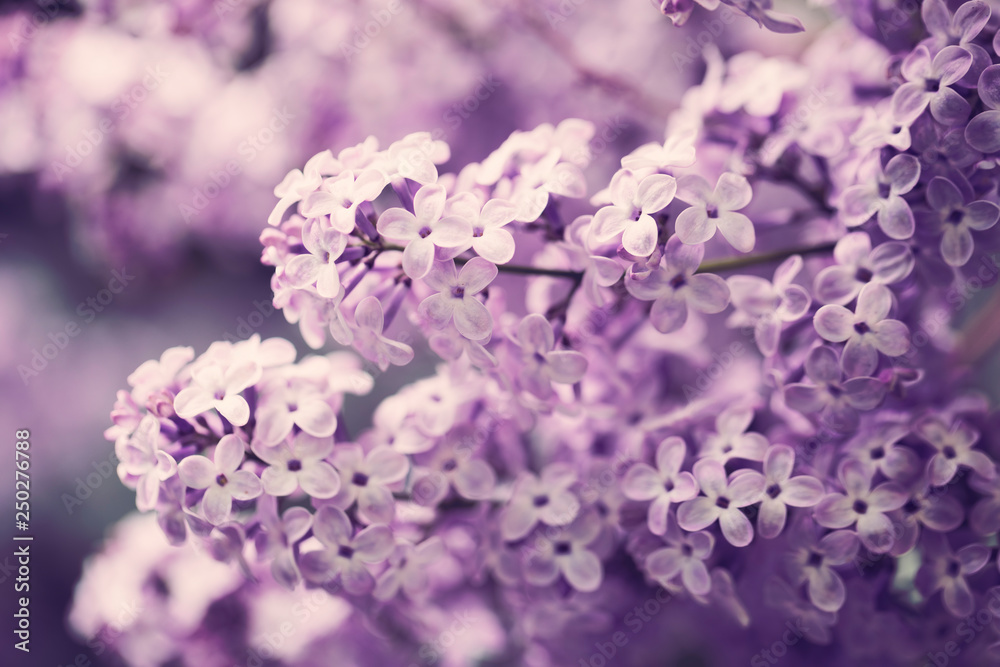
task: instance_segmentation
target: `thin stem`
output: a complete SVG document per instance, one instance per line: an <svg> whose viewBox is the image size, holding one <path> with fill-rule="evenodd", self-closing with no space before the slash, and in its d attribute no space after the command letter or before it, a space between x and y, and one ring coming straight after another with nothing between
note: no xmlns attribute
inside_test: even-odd
<svg viewBox="0 0 1000 667"><path fill-rule="evenodd" d="M779 250L761 254L712 260L702 263L697 270L698 273L727 271L784 259L797 254L801 255L818 254L832 251L837 242L828 242L819 245Z"/></svg>

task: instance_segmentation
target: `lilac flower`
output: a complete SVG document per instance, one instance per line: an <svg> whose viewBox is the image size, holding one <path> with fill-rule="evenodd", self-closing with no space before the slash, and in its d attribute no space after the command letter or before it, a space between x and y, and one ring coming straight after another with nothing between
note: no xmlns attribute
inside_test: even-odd
<svg viewBox="0 0 1000 667"><path fill-rule="evenodd" d="M918 45L902 62L902 73L907 81L897 89L892 98L892 113L898 124L911 125L929 106L931 114L936 121L947 126L953 126L963 122L969 117L970 104L951 87L962 79L972 65L973 57L968 51L959 46L947 46L932 57L926 45Z"/></svg>
<svg viewBox="0 0 1000 667"><path fill-rule="evenodd" d="M984 105L986 110L971 119L964 130L964 138L972 148L986 154L992 154L1000 151L1000 65L990 65L983 70L979 77L977 91Z"/></svg>
<svg viewBox="0 0 1000 667"><path fill-rule="evenodd" d="M510 541L520 539L529 533L539 521L548 526L567 526L578 516L580 504L576 497L569 489L577 480L577 473L567 465L554 463L544 468L540 477L525 472L516 483L510 500L500 515L500 528L503 539Z"/></svg>
<svg viewBox="0 0 1000 667"><path fill-rule="evenodd" d="M333 437L318 438L305 432L300 432L291 438L291 442L283 442L274 447L254 446L253 452L270 466L262 472L261 479L265 493L276 496L287 496L300 489L314 498L330 498L337 494L341 486L340 478L336 471L325 459L334 449Z"/></svg>
<svg viewBox="0 0 1000 667"><path fill-rule="evenodd" d="M470 247L482 258L495 264L504 264L512 260L515 250L514 237L504 227L513 221L517 214L517 209L510 202L500 199L490 199L483 204L473 193L461 192L449 199L446 206L446 213L469 222L471 226L469 237L457 250L464 250Z"/></svg>
<svg viewBox="0 0 1000 667"><path fill-rule="evenodd" d="M859 418L857 410L871 410L880 404L885 397L886 387L874 377L854 377L844 381L840 363L835 351L828 347L820 346L811 350L805 362L805 374L814 384L796 383L787 385L784 390L785 401L789 407L805 414L821 413L823 422L838 430L849 432L856 430Z"/></svg>
<svg viewBox="0 0 1000 667"><path fill-rule="evenodd" d="M622 158L621 163L622 168L634 172L662 172L673 167L691 167L695 161L696 151L693 139L690 135L669 134L663 143L653 142L638 147L628 155Z"/></svg>
<svg viewBox="0 0 1000 667"><path fill-rule="evenodd" d="M357 503L358 516L363 522L386 524L391 522L395 512L395 504L390 487L403 480L409 469L409 462L405 456L388 448L376 448L365 455L359 445L345 445L336 447L332 457L335 468L339 471L341 484L339 492L329 500L329 504L345 510Z"/></svg>
<svg viewBox="0 0 1000 667"><path fill-rule="evenodd" d="M731 474L727 480L724 466L716 460L703 459L696 462L693 470L703 495L682 503L678 509L677 517L680 527L689 531L699 531L718 521L724 536L733 546L746 547L752 540L754 532L749 519L739 509L760 501L765 488L765 477L758 472L748 469L741 469Z"/></svg>
<svg viewBox="0 0 1000 667"><path fill-rule="evenodd" d="M833 568L853 561L857 554L859 546L857 534L846 530L837 530L829 533L817 541L814 532L809 528L799 531L794 537L793 549L785 559L793 583L807 582L807 593L811 602L823 611L836 612L843 606L846 598L846 592L842 578Z"/></svg>
<svg viewBox="0 0 1000 667"><path fill-rule="evenodd" d="M653 174L640 179L629 169L621 169L612 179L610 192L612 205L600 208L594 216L592 230L595 239L603 244L622 234L621 241L625 250L636 257L647 257L652 253L658 243L659 231L652 215L664 209L672 201L677 190L677 182L671 175Z"/></svg>
<svg viewBox="0 0 1000 667"><path fill-rule="evenodd" d="M326 150L315 155L306 162L303 170L295 169L289 171L281 182L274 189L274 195L280 199L268 217L268 225L278 226L288 209L302 200L321 186L323 181L323 175L328 172L333 165L334 159L330 151Z"/></svg>
<svg viewBox="0 0 1000 667"><path fill-rule="evenodd" d="M888 161L883 169L877 159L869 163L872 174L864 174L860 180L867 181L847 188L841 196L841 217L847 227L855 227L865 223L875 214L880 230L892 239L905 240L913 235L915 225L913 212L902 196L912 191L917 184L921 173L920 162L913 155L899 154Z"/></svg>
<svg viewBox="0 0 1000 667"><path fill-rule="evenodd" d="M795 450L786 445L773 445L767 449L763 464L765 483L764 494L758 515L757 527L761 537L769 539L777 537L784 527L787 516L787 506L796 507L812 507L820 501L824 493L823 483L814 477L803 475L791 477L795 459Z"/></svg>
<svg viewBox="0 0 1000 667"><path fill-rule="evenodd" d="M222 365L211 362L192 372L192 385L179 391L174 400L174 408L178 415L185 419L192 419L209 410L215 409L235 426L245 426L249 420L250 414L249 406L245 398L240 394L259 380L263 371L261 365L250 360L229 365Z"/></svg>
<svg viewBox="0 0 1000 667"><path fill-rule="evenodd" d="M600 586L603 576L603 568L600 558L587 547L599 536L601 524L594 511L584 511L567 526L546 530L544 537L540 535L529 542L531 551L525 563L525 579L535 586L545 586L553 584L561 574L573 589L582 592L593 592Z"/></svg>
<svg viewBox="0 0 1000 667"><path fill-rule="evenodd" d="M734 406L720 412L715 420L716 432L705 435L698 453L699 459L706 458L716 460L724 464L735 458L756 461L763 461L768 445L767 439L759 433L746 432L754 418L754 409Z"/></svg>
<svg viewBox="0 0 1000 667"><path fill-rule="evenodd" d="M951 180L941 177L934 177L926 188L926 199L931 211L925 218L928 224L936 223L943 234L940 244L940 252L945 261L952 266L964 266L973 255L974 243L971 231L983 231L994 227L1000 217L1000 208L992 202L980 200L966 204L966 199Z"/></svg>
<svg viewBox="0 0 1000 667"><path fill-rule="evenodd" d="M480 459L472 458L472 452L467 448L452 440L448 443L434 447L432 459L414 470L412 486L412 497L418 505L434 507L446 498L449 488L453 488L460 497L470 500L482 500L490 497L496 485L496 472L488 463Z"/></svg>
<svg viewBox="0 0 1000 667"><path fill-rule="evenodd" d="M431 271L437 249L448 249L461 247L474 233L470 221L454 215L443 218L447 195L444 188L436 184L423 186L414 196L413 213L401 208L390 208L379 217L377 228L378 232L391 240L406 243L402 260L403 269L410 278L422 279Z"/></svg>
<svg viewBox="0 0 1000 667"><path fill-rule="evenodd" d="M388 370L389 364L403 366L413 360L414 353L411 347L400 342L386 338L383 334L384 316L381 303L375 296L367 296L358 303L355 312L355 322L358 327L354 341L355 346L365 358L375 362L382 371Z"/></svg>
<svg viewBox="0 0 1000 667"><path fill-rule="evenodd" d="M159 498L161 483L174 475L177 471L177 463L170 454L160 449L160 422L154 415L145 415L131 437L121 437L116 443L115 449L119 462L117 469L120 479L136 489L136 508L143 512L155 509Z"/></svg>
<svg viewBox="0 0 1000 667"><path fill-rule="evenodd" d="M387 180L384 174L378 169L368 168L357 174L350 170L344 171L334 177L325 179L319 190L308 195L300 205L300 213L306 218L329 216L331 228L343 234L350 234L356 227L355 217L359 205L364 202L374 201L386 186Z"/></svg>
<svg viewBox="0 0 1000 667"><path fill-rule="evenodd" d="M712 238L718 229L730 244L739 251L746 253L753 249L755 244L754 226L748 217L736 211L747 206L752 199L752 189L745 177L728 172L721 175L714 189L700 176L692 175L681 177L677 184L677 198L692 205L680 213L676 220L676 234L686 244L701 244Z"/></svg>
<svg viewBox="0 0 1000 667"><path fill-rule="evenodd" d="M885 285L895 284L908 276L912 271L915 261L908 245L897 242L887 242L879 244L873 250L870 237L865 232L852 232L841 238L833 250L837 265L826 267L815 276L814 289L816 297L821 303L845 305L857 297L863 287L870 283Z"/></svg>
<svg viewBox="0 0 1000 667"><path fill-rule="evenodd" d="M519 377L521 385L529 392L542 399L549 399L553 393L551 383L572 384L580 381L587 369L587 359L580 352L554 350L555 342L551 323L542 315L534 313L524 317L518 327L517 338L521 351L523 364Z"/></svg>
<svg viewBox="0 0 1000 667"><path fill-rule="evenodd" d="M679 530L676 521L670 521L664 539L668 546L655 550L646 557L644 563L646 571L662 585L666 585L679 574L684 588L694 595L708 595L712 583L705 562L712 553L715 541L713 536L706 532L697 532L685 533Z"/></svg>
<svg viewBox="0 0 1000 667"><path fill-rule="evenodd" d="M900 444L901 440L910 433L909 428L898 424L890 424L863 432L853 441L846 445L852 457L864 464L873 474L877 470L890 479L901 481L909 479L920 472L920 459L911 448Z"/></svg>
<svg viewBox="0 0 1000 667"><path fill-rule="evenodd" d="M127 378L128 384L133 387L131 394L133 399L140 403L145 403L152 395L164 390L174 381L181 369L194 359L194 350L190 347L172 347L163 352L158 360L150 360L143 363Z"/></svg>
<svg viewBox="0 0 1000 667"><path fill-rule="evenodd" d="M257 423L254 435L254 442L268 447L276 445L287 437L296 426L305 432L316 437L325 437L332 436L337 426L336 414L325 393L319 390L316 380L304 374L298 377L294 376L268 383L262 388L259 405L255 415Z"/></svg>
<svg viewBox="0 0 1000 667"><path fill-rule="evenodd" d="M795 634L801 633L809 641L818 645L827 645L832 641L832 630L837 624L837 613L821 609L810 600L803 599L799 590L791 586L783 579L773 575L765 581L764 600L766 605L777 610L785 617L796 619L794 630Z"/></svg>
<svg viewBox="0 0 1000 667"><path fill-rule="evenodd" d="M886 553L892 546L892 521L886 514L903 506L907 500L907 493L896 482L885 482L872 489L871 474L859 461L848 460L839 465L838 476L845 493L829 493L814 507L814 518L821 525L828 528L841 529L857 524L857 532L863 544L874 553Z"/></svg>
<svg viewBox="0 0 1000 667"><path fill-rule="evenodd" d="M713 274L694 274L704 255L704 247L686 245L675 235L668 240L662 260L649 276L642 279L626 276L626 287L631 295L640 300L654 301L650 314L650 320L655 328L662 333L670 333L682 327L687 319L689 307L705 313L718 313L728 305L730 296L729 289L724 280Z"/></svg>
<svg viewBox="0 0 1000 667"><path fill-rule="evenodd" d="M730 277L727 281L734 308L753 324L755 343L764 356L773 356L777 351L783 324L801 319L809 309L811 298L806 289L791 282L801 269L803 264L801 256L794 255L783 262L775 272L773 282L757 276L741 275ZM741 321L735 318L731 322Z"/></svg>
<svg viewBox="0 0 1000 667"><path fill-rule="evenodd" d="M325 506L317 510L313 522L313 533L323 546L322 550L305 552L300 556L299 565L305 580L320 584L328 583L339 577L344 589L352 595L366 595L375 588L375 579L365 565L381 563L387 559L394 546L391 529L384 525L371 525L355 534L350 520L342 510L335 507Z"/></svg>
<svg viewBox="0 0 1000 667"><path fill-rule="evenodd" d="M297 289L315 285L319 295L325 298L336 298L342 290L337 262L347 247L347 236L339 231L325 226L324 218L310 218L303 226L302 241L307 253L295 255L283 266L284 274L291 286Z"/></svg>
<svg viewBox="0 0 1000 667"><path fill-rule="evenodd" d="M649 506L647 519L649 530L656 535L663 535L667 529L668 512L671 504L689 500L698 494L698 485L693 475L689 472L681 472L680 469L687 453L686 443L679 437L673 436L661 441L656 451L656 469L641 461L628 469L622 484L622 490L627 498L638 501L652 501Z"/></svg>
<svg viewBox="0 0 1000 667"><path fill-rule="evenodd" d="M974 610L975 599L966 580L967 576L974 574L986 566L991 554L991 549L979 543L969 544L952 553L945 536L935 536L934 539L924 539L925 550L923 563L915 578L916 587L923 596L929 597L941 589L945 606L951 614L957 618L969 616Z"/></svg>
<svg viewBox="0 0 1000 667"><path fill-rule="evenodd" d="M914 424L914 432L937 450L928 463L928 472L931 483L936 486L946 485L953 479L961 465L969 467L986 480L992 480L996 475L995 464L984 452L972 449L979 439L980 435L976 430L961 420L955 421L950 428L939 417L927 417Z"/></svg>
<svg viewBox="0 0 1000 667"><path fill-rule="evenodd" d="M388 559L388 567L378 578L373 594L374 598L381 601L392 600L401 590L412 600L419 600L426 595L429 585L428 569L442 558L445 553L444 543L439 537L433 536L416 545L406 542L397 542Z"/></svg>
<svg viewBox="0 0 1000 667"><path fill-rule="evenodd" d="M215 526L229 519L233 500L248 500L258 497L264 491L260 479L251 472L239 469L245 454L244 444L237 435L230 434L222 437L215 449L213 459L198 455L189 456L178 463L178 473L182 482L188 487L196 489L207 489L202 500L202 510L206 519Z"/></svg>
<svg viewBox="0 0 1000 667"><path fill-rule="evenodd" d="M271 571L275 581L292 591L300 581L301 576L295 557L293 546L305 538L312 526L313 515L304 507L290 507L278 519L275 505L272 516L264 524L265 528L256 534L255 543L258 553L263 558L272 560Z"/></svg>
<svg viewBox="0 0 1000 667"><path fill-rule="evenodd" d="M456 327L463 336L472 340L480 340L490 335L493 327L493 320L488 309L474 297L489 285L497 275L497 269L495 265L479 257L469 260L458 272L453 261L439 262L424 279L429 286L439 292L428 297L420 303L420 312L439 328L443 328L453 319Z"/></svg>
<svg viewBox="0 0 1000 667"><path fill-rule="evenodd" d="M980 535L988 535L1000 532L1000 475L995 474L988 479L981 476L973 476L969 484L975 491L983 496L972 508L969 517L971 527Z"/></svg>
<svg viewBox="0 0 1000 667"><path fill-rule="evenodd" d="M889 553L897 557L907 553L915 547L921 533L921 526L940 533L949 533L963 523L964 512L961 504L955 498L939 489L934 489L927 480L920 478L908 488L909 498L900 509L890 514L894 527L892 548Z"/></svg>
<svg viewBox="0 0 1000 667"><path fill-rule="evenodd" d="M909 328L900 321L887 318L892 305L892 295L890 290L882 285L870 283L862 288L858 298L854 313L841 305L829 304L821 307L814 317L814 327L821 337L830 342L846 342L841 360L844 371L851 377L871 375L878 366L878 352L894 358L904 354L909 350Z"/></svg>
<svg viewBox="0 0 1000 667"><path fill-rule="evenodd" d="M968 74L962 81L966 84L974 84L984 67L990 65L991 61L988 52L974 41L990 19L991 10L988 4L979 0L964 3L952 14L943 0L924 0L921 6L921 14L925 27L931 35L927 41L937 48L953 45L961 46L974 57Z"/></svg>

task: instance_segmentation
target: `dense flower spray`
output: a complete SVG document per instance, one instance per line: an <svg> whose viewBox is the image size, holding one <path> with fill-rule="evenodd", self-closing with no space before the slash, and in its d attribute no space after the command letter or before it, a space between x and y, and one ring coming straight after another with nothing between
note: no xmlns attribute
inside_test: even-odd
<svg viewBox="0 0 1000 667"><path fill-rule="evenodd" d="M988 610L962 654L966 664L985 664L998 633L998 485L995 422L984 399L970 391L948 321L997 271L1000 39L989 3L974 0L952 10L940 0L925 0L919 11L890 24L913 38L906 46L865 38L847 22L830 27L798 61L741 53L726 60L709 48L704 82L686 94L659 141L632 150L606 187L587 195L592 124L572 119L515 133L481 161L444 174L450 147L429 133L414 133L382 148L374 137L338 152L323 151L283 179L261 240L264 264L274 267L274 303L315 350L331 339L358 352L296 358L291 343L278 339L213 344L203 355L178 347L137 369L118 398L109 435L121 456L120 476L175 544L193 540L246 574L340 597L396 651L417 656L459 606L490 614L479 648L454 648L453 665L493 655L501 664L595 665L587 636L611 637L648 600L684 609L705 607L762 637L792 621L804 643L832 645L810 664L904 664L943 651L977 610ZM441 358L435 373L384 399L364 433L343 429L344 395L370 392L373 374L408 364L426 348ZM778 32L798 29L761 2L732 3ZM792 648L767 640L751 664L769 664ZM862 30L887 20L860 2L851 11ZM683 648L666 638L647 650L676 661ZM693 3L664 3L663 10L681 22ZM725 665L726 646L702 648Z"/></svg>

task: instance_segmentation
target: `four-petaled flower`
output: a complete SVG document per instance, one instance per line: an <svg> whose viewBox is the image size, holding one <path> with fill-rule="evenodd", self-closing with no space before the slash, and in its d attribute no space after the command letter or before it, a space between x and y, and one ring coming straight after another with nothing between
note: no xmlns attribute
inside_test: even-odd
<svg viewBox="0 0 1000 667"><path fill-rule="evenodd" d="M904 323L887 317L892 306L892 292L883 285L871 283L861 289L854 313L843 306L832 304L825 305L818 310L813 320L816 331L824 339L831 342L846 342L841 361L845 373L852 377L872 375L878 365L878 352L894 358L904 354L909 350L909 329Z"/></svg>
<svg viewBox="0 0 1000 667"><path fill-rule="evenodd" d="M339 491L341 484L339 474L325 459L333 451L334 443L332 437L319 438L304 432L299 432L294 437L273 447L254 445L252 451L270 466L262 472L261 479L265 493L277 496L286 496L292 494L299 488L310 496L323 499L333 497Z"/></svg>
<svg viewBox="0 0 1000 667"><path fill-rule="evenodd" d="M414 353L411 347L405 344L388 338L383 335L384 321L384 315L381 303L376 296L367 296L358 303L355 312L355 321L357 328L353 343L355 347L367 359L376 363L380 370L384 371L391 365L403 366L413 360Z"/></svg>
<svg viewBox="0 0 1000 667"><path fill-rule="evenodd" d="M761 501L765 486L765 477L752 469L740 469L732 473L727 480L723 463L710 459L702 459L695 463L693 471L703 495L684 502L678 508L677 519L681 528L690 531L699 531L718 521L724 536L733 546L746 547L752 540L754 531L748 517L739 509Z"/></svg>
<svg viewBox="0 0 1000 667"><path fill-rule="evenodd" d="M561 574L573 589L582 592L593 592L599 587L603 577L603 564L594 552L587 548L600 534L601 522L594 510L583 512L569 525L547 530L537 535L524 548L530 551L524 565L525 580L536 586L546 586L554 583Z"/></svg>
<svg viewBox="0 0 1000 667"><path fill-rule="evenodd" d="M388 557L388 567L378 578L373 594L374 599L383 601L393 599L401 589L411 600L416 600L427 591L429 585L428 568L441 559L445 552L444 544L439 537L433 536L416 545L408 542L398 542Z"/></svg>
<svg viewBox="0 0 1000 667"><path fill-rule="evenodd" d="M871 239L866 232L853 232L842 237L835 246L833 254L837 264L825 268L818 273L814 282L814 291L817 299L820 303L845 305L857 297L863 287L870 283L885 285L897 283L907 277L912 271L915 261L909 246L899 242L885 242L872 249Z"/></svg>
<svg viewBox="0 0 1000 667"><path fill-rule="evenodd" d="M666 438L660 443L656 451L656 469L641 461L628 469L622 484L623 493L629 499L639 501L652 501L648 509L647 523L651 532L657 535L664 535L667 529L668 512L671 504L689 500L698 494L698 485L692 473L679 471L688 451L684 440L676 436Z"/></svg>
<svg viewBox="0 0 1000 667"><path fill-rule="evenodd" d="M211 363L192 372L192 384L179 392L174 399L174 408L178 416L187 419L192 419L205 412L214 408L234 426L245 426L249 420L250 414L249 405L241 393L261 379L263 371L261 365L255 361L234 360L234 363L223 366L216 363Z"/></svg>
<svg viewBox="0 0 1000 667"><path fill-rule="evenodd" d="M377 231L390 240L406 243L402 258L403 269L409 277L416 280L424 278L433 266L437 249L454 249L462 246L473 235L473 228L469 221L455 215L444 217L447 194L444 188L436 184L422 186L413 199L413 212L400 208L391 208L382 213L377 224Z"/></svg>
<svg viewBox="0 0 1000 667"><path fill-rule="evenodd" d="M357 501L358 516L363 522L389 524L395 513L395 503L390 487L403 480L409 469L408 459L401 453L385 447L378 447L365 454L359 445L345 445L336 447L332 457L333 462L340 475L340 491L327 502L346 511Z"/></svg>
<svg viewBox="0 0 1000 667"><path fill-rule="evenodd" d="M811 602L823 611L836 612L842 607L846 599L846 591L842 578L832 567L846 564L854 560L859 550L859 542L856 534L847 530L836 530L817 540L813 524L807 523L792 535L793 548L786 557L785 563L792 581L797 584L807 582L807 593Z"/></svg>
<svg viewBox="0 0 1000 667"><path fill-rule="evenodd" d="M721 175L713 191L706 179L696 175L683 176L678 180L677 198L691 205L679 213L675 223L677 236L686 244L701 244L712 238L718 229L733 248L741 252L749 252L755 245L754 225L747 216L737 211L747 206L752 198L752 189L746 178L737 174L728 172Z"/></svg>
<svg viewBox="0 0 1000 667"><path fill-rule="evenodd" d="M177 464L173 457L159 448L160 434L160 422L154 415L145 415L131 437L120 437L116 443L116 454L119 461L117 471L121 481L135 480L136 504L138 510L145 512L156 508L162 482L173 476L177 471Z"/></svg>
<svg viewBox="0 0 1000 667"><path fill-rule="evenodd" d="M307 218L328 216L333 229L344 234L349 234L355 230L358 207L361 203L373 201L378 197L388 182L384 174L377 168L367 168L356 175L350 170L344 171L334 177L325 179L319 190L306 196L299 208L301 215Z"/></svg>
<svg viewBox="0 0 1000 667"><path fill-rule="evenodd" d="M804 414L820 413L821 422L839 431L852 432L857 429L859 418L857 410L871 410L881 403L886 393L886 386L874 377L855 377L844 381L840 362L835 351L828 347L820 346L811 350L805 361L805 374L813 383L795 383L784 386L784 395L787 406Z"/></svg>
<svg viewBox="0 0 1000 667"><path fill-rule="evenodd" d="M971 231L982 231L993 228L1000 217L1000 207L990 201L980 200L966 203L965 198L955 184L947 178L936 176L928 183L926 191L926 199L930 211L920 211L922 223L926 217L927 226L936 225L942 234L940 245L941 256L949 265L958 267L966 265L974 252L974 240Z"/></svg>
<svg viewBox="0 0 1000 667"><path fill-rule="evenodd" d="M971 110L969 103L957 92L950 87L964 77L972 64L972 55L962 47L953 45L945 47L932 58L930 50L923 44L916 47L902 62L902 73L907 81L896 90L892 98L892 115L899 124L911 125L929 107L934 120L946 126L956 125L967 119Z"/></svg>
<svg viewBox="0 0 1000 667"><path fill-rule="evenodd" d="M637 257L648 257L653 251L658 243L659 230L651 215L664 209L673 199L677 189L677 182L672 175L652 174L640 180L633 172L624 168L615 174L610 187L612 205L603 207L594 215L592 230L595 239L602 244L621 235L622 245L627 252Z"/></svg>
<svg viewBox="0 0 1000 667"><path fill-rule="evenodd" d="M530 473L524 473L516 483L510 500L500 517L501 534L504 539L511 541L524 538L539 521L548 526L562 526L570 524L578 515L580 508L580 502L568 488L578 481L576 472L566 464L552 463L543 470L540 478Z"/></svg>
<svg viewBox="0 0 1000 667"><path fill-rule="evenodd" d="M306 552L301 555L299 565L305 580L315 583L322 584L331 582L339 575L343 588L352 595L366 595L375 588L375 579L365 565L381 563L386 560L392 551L394 544L391 530L386 525L371 525L355 534L350 520L342 509L330 506L318 508L313 520L313 534L325 548L320 550Z"/></svg>
<svg viewBox="0 0 1000 667"><path fill-rule="evenodd" d="M552 382L563 384L572 384L581 380L588 366L586 357L579 352L568 350L555 350L555 340L551 323L541 314L529 314L520 321L517 332L517 341L521 349L523 366L519 376L522 387L543 400L553 395Z"/></svg>
<svg viewBox="0 0 1000 667"><path fill-rule="evenodd" d="M739 311L730 322L748 321L753 324L755 343L762 354L769 357L777 352L783 324L799 320L807 313L812 300L806 289L791 282L803 267L802 256L794 255L783 262L776 270L772 282L758 276L742 275L733 276L726 281L731 293L732 305Z"/></svg>
<svg viewBox="0 0 1000 667"><path fill-rule="evenodd" d="M762 461L768 446L767 440L761 433L747 432L754 418L754 409L746 407L734 406L719 413L715 420L716 432L705 435L698 454L699 458L710 458L724 464L734 458L756 461Z"/></svg>
<svg viewBox="0 0 1000 667"><path fill-rule="evenodd" d="M886 553L892 548L894 539L892 522L887 513L900 508L907 502L908 494L896 482L885 482L872 489L870 471L857 460L846 460L839 466L838 477L844 489L844 493L830 493L823 497L814 509L814 518L821 525L828 528L841 529L857 524L857 532L863 544L873 553Z"/></svg>
<svg viewBox="0 0 1000 667"><path fill-rule="evenodd" d="M913 212L902 196L913 190L920 178L921 168L919 160L912 155L898 154L888 161L883 169L877 159L868 164L868 171L875 172L862 174L859 184L849 187L843 192L841 202L841 217L847 227L856 227L866 222L874 215L881 230L892 239L905 240L913 235L915 225Z"/></svg>
<svg viewBox="0 0 1000 667"><path fill-rule="evenodd" d="M715 540L713 536L706 532L684 532L679 529L676 520L669 521L664 540L668 546L655 550L646 557L644 562L647 573L662 584L668 583L679 573L682 584L693 595L705 596L710 592L712 582L705 563L712 552Z"/></svg>
<svg viewBox="0 0 1000 667"><path fill-rule="evenodd" d="M419 306L419 311L438 328L444 328L452 319L460 334L471 340L482 340L491 334L493 326L493 318L486 306L475 298L477 294L486 288L496 276L498 271L495 265L479 257L469 260L458 272L453 261L440 262L426 275L425 282L439 292L424 299Z"/></svg>
<svg viewBox="0 0 1000 667"><path fill-rule="evenodd" d="M791 477L795 459L795 450L786 445L778 444L771 446L766 453L763 464L765 483L764 493L758 516L757 528L762 538L774 538L780 534L785 525L787 517L787 506L796 507L813 507L823 498L824 490L822 482L814 477L803 475Z"/></svg>
<svg viewBox="0 0 1000 667"><path fill-rule="evenodd" d="M464 251L470 247L481 257L495 264L505 264L511 260L515 251L515 242L513 236L504 227L513 221L517 214L517 208L508 201L501 199L491 199L484 203L474 194L462 191L449 199L445 209L447 214L468 221L471 225L469 235L455 251Z"/></svg>
<svg viewBox="0 0 1000 667"><path fill-rule="evenodd" d="M975 598L965 578L979 571L987 564L991 554L991 548L977 543L968 544L953 553L944 535L928 534L923 541L923 563L916 576L914 583L922 595L929 597L941 589L944 603L949 612L958 618L969 616L974 610Z"/></svg>
<svg viewBox="0 0 1000 667"><path fill-rule="evenodd" d="M963 421L955 421L950 428L938 417L928 417L917 422L914 427L914 432L937 450L928 463L928 474L931 483L936 486L946 485L952 480L958 471L960 464L972 469L983 478L989 480L996 476L996 469L992 460L985 453L972 449L979 439L980 433Z"/></svg>
<svg viewBox="0 0 1000 667"><path fill-rule="evenodd" d="M311 218L304 223L302 231L302 244L308 252L293 256L283 267L284 276L292 287L299 289L315 284L318 294L325 298L336 298L342 289L337 262L346 249L348 236L325 225L323 218Z"/></svg>
<svg viewBox="0 0 1000 667"><path fill-rule="evenodd" d="M202 510L206 519L215 526L229 519L233 500L249 500L260 496L263 490L260 479L250 471L239 470L245 455L244 443L236 435L230 434L222 437L216 447L212 460L200 455L195 455L182 459L178 465L178 473L181 480L186 486L196 489L206 489L202 502Z"/></svg>
<svg viewBox="0 0 1000 667"><path fill-rule="evenodd" d="M710 314L721 312L729 304L730 292L724 280L717 275L709 273L699 274L695 273L704 255L704 247L700 245L686 245L675 235L668 240L665 251L659 265L645 277L640 278L633 274L627 275L625 284L629 293L637 299L654 302L650 312L650 321L660 333L670 333L681 328L687 320L689 308Z"/></svg>

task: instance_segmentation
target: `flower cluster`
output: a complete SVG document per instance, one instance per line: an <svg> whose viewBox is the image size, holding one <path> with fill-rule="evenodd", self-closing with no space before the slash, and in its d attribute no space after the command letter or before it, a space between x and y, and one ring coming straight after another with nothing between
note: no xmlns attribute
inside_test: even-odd
<svg viewBox="0 0 1000 667"><path fill-rule="evenodd" d="M344 352L295 362L291 345L281 339L214 346L196 360L189 349L173 349L137 370L116 406L111 432L140 509L155 509L170 538L209 540L220 559L269 561L276 581L341 594L374 623L387 622L372 599L416 626L422 613L439 612L463 592L487 596L511 638L506 649L532 665L564 665L588 658L570 638L600 625L602 610L627 619L628 610L662 589L680 607L720 609L738 627L798 618L810 643L834 644L823 664L864 664L938 651L958 620L989 604L985 589L1000 583L996 547L1000 448L988 406L957 368L949 317L968 302L965 286L995 279L998 208L1000 43L988 4L974 0L953 12L940 0L925 0L913 27L923 38L894 55L845 24L832 26L798 61L743 53L726 60L709 50L705 81L687 93L660 140L631 150L603 188L586 198L592 124L576 119L513 134L492 153L454 173L439 173L451 150L429 134L412 134L380 151L374 137L335 156L326 150L282 180L265 232L263 262L273 267L274 303L314 349L331 336L380 368L410 363L423 340L443 361L433 374L382 400L367 430L352 436L337 427L343 394L368 391L370 379ZM994 639L1000 630L992 611L983 624Z"/></svg>

